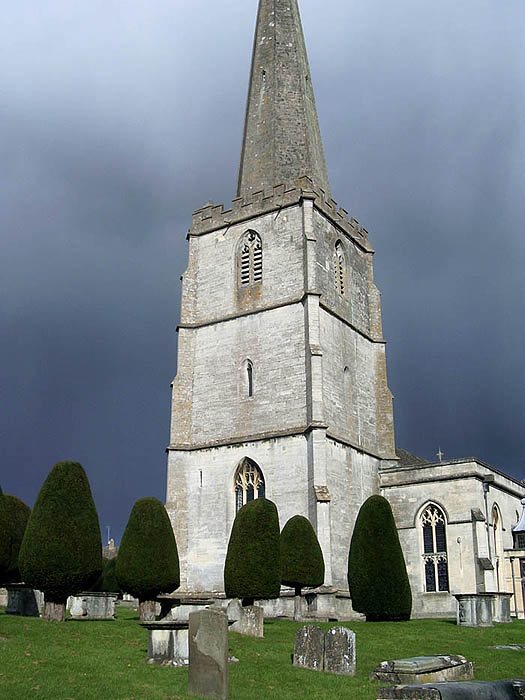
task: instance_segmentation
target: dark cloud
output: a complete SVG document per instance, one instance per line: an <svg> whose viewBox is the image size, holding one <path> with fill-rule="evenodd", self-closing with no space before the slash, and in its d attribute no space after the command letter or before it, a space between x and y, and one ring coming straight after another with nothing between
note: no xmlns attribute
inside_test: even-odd
<svg viewBox="0 0 525 700"><path fill-rule="evenodd" d="M169 422L169 384L176 370L176 327L180 300L179 277L186 265L186 234L192 210L207 200L229 202L234 194L257 1L92 2L84 6L56 0L37 6L25 1L7 3L1 28L0 156L5 174L0 188L1 276L1 486L32 503L51 465L60 458L76 458L87 467L103 524L121 532L134 499L151 494L163 498ZM432 459L439 445L450 458L473 455L524 479L523 280L524 238L525 70L522 58L525 18L523 0L423 3L419 0L331 2L321 14L315 0L302 0L301 6L334 197L369 229L376 252L376 279L382 291L384 329L388 344L389 381L396 398L396 428L399 445Z"/></svg>

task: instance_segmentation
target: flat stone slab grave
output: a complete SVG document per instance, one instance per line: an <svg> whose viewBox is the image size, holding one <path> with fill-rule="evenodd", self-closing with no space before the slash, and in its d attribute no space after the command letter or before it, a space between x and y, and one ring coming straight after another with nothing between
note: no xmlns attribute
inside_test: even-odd
<svg viewBox="0 0 525 700"><path fill-rule="evenodd" d="M382 662L371 674L370 678L395 684L418 684L472 680L474 676L473 664L464 657L459 655L442 655L438 656L425 656Z"/></svg>
<svg viewBox="0 0 525 700"><path fill-rule="evenodd" d="M189 623L187 620L177 621L169 620L171 621L161 621L140 623L142 627L148 631L148 663L152 663L170 666L186 666L189 662L189 656L188 633Z"/></svg>
<svg viewBox="0 0 525 700"><path fill-rule="evenodd" d="M403 686L384 688L377 689L376 700L515 700L525 699L525 678L516 680L476 682L472 681Z"/></svg>

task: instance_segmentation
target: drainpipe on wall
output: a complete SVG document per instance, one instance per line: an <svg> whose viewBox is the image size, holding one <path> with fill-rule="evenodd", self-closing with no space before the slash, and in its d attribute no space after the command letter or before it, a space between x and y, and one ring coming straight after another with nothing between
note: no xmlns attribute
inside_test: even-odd
<svg viewBox="0 0 525 700"><path fill-rule="evenodd" d="M494 477L491 475L484 477L483 488L485 508L486 524L487 539L488 547L488 555L490 560L492 561L492 557L490 537L489 519L488 506L488 495L490 484L494 482Z"/></svg>

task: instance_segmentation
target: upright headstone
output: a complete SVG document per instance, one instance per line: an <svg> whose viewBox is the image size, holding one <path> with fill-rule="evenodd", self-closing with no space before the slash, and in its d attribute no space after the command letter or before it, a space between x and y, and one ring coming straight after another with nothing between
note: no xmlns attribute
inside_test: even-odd
<svg viewBox="0 0 525 700"><path fill-rule="evenodd" d="M309 625L298 629L296 633L293 662L294 665L300 667L318 671L322 671L324 666L324 651L325 639L323 631L319 627Z"/></svg>
<svg viewBox="0 0 525 700"><path fill-rule="evenodd" d="M342 675L355 675L356 669L356 654L355 633L345 627L333 627L325 634L324 667L326 672Z"/></svg>
<svg viewBox="0 0 525 700"><path fill-rule="evenodd" d="M229 692L228 643L228 617L224 611L211 608L189 614L189 676L188 691L190 695L227 700Z"/></svg>
<svg viewBox="0 0 525 700"><path fill-rule="evenodd" d="M227 605L227 614L229 619L235 621L231 627L231 631L237 632L244 635L262 638L264 635L264 611L262 607L253 605L249 606L242 606L240 599L234 599Z"/></svg>

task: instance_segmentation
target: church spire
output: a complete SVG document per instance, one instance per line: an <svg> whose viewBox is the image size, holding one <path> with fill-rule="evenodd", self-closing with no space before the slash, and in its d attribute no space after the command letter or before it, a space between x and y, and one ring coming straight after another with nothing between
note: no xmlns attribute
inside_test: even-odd
<svg viewBox="0 0 525 700"><path fill-rule="evenodd" d="M241 196L282 184L294 184L297 178L307 176L329 196L329 184L303 33L297 0L260 0L255 36L237 193Z"/></svg>

